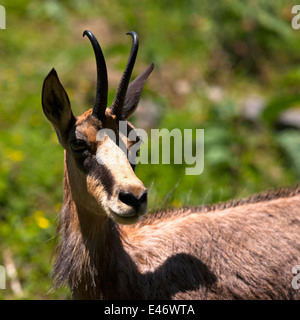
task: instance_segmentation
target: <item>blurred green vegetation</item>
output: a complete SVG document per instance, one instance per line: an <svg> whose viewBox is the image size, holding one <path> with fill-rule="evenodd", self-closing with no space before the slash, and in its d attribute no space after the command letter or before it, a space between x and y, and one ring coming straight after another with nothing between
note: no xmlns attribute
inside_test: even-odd
<svg viewBox="0 0 300 320"><path fill-rule="evenodd" d="M300 177L300 135L297 129L277 128L276 121L284 110L300 105L300 31L293 30L291 25L293 1L257 1L161 0L143 1L139 0L65 1L9 0L0 2L6 8L7 29L0 32L0 266L12 261L17 273L7 277L7 290L0 290L0 299L69 299L68 289L48 294L51 284L49 277L57 214L61 208L62 198L63 152L50 125L44 117L41 106L41 89L43 80L51 68L55 67L70 97L74 113L78 116L93 105L95 86L95 62L90 44L82 35L83 30L89 29L98 37L107 60L110 85L109 97L110 103L127 60L131 42L124 33L134 29L140 37L140 49L134 73L134 77L153 61L157 64L142 97L141 106L150 101L158 116L149 121L156 128L205 129L205 162L203 174L196 176L185 176L185 165L139 165L136 170L137 175L150 190L150 208L155 209L168 206L199 205L243 197L263 190L296 184ZM263 97L265 109L253 122L245 118L244 102L255 96ZM132 117L137 126L150 116L150 112ZM22 292L14 287L14 282L20 283Z"/></svg>

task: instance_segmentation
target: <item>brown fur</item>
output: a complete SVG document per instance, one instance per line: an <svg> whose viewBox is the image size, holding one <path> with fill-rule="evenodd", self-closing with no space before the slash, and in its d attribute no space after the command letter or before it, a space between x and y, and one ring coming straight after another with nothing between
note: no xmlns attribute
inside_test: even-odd
<svg viewBox="0 0 300 320"><path fill-rule="evenodd" d="M60 216L59 232L61 237L60 251L54 269L56 285L68 284L75 299L240 299L300 299L300 293L291 286L293 275L290 271L294 265L300 264L300 237L299 233L300 223L300 188L295 188L257 195L238 202L230 202L211 207L176 209L145 216L140 223L130 226L118 226L110 218L87 215L75 206L69 189L68 180L65 175L65 205Z"/></svg>

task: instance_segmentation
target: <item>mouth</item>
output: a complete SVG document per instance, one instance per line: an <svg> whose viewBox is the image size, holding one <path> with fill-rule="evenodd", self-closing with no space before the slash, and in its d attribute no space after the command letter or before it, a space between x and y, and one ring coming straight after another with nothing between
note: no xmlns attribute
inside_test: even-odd
<svg viewBox="0 0 300 320"><path fill-rule="evenodd" d="M134 209L133 208L125 213L119 213L109 208L109 216L116 222L120 224L133 224L139 221L140 219L146 212L137 211Z"/></svg>
<svg viewBox="0 0 300 320"><path fill-rule="evenodd" d="M138 221L140 217L135 211L136 210L131 210L127 213L125 214L121 214L114 211L110 209L110 217L116 222L120 224L132 224L138 222Z"/></svg>

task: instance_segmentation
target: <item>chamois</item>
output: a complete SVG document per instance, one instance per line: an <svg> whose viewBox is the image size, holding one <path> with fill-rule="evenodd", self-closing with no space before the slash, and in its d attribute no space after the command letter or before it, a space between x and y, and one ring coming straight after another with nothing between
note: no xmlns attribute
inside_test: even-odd
<svg viewBox="0 0 300 320"><path fill-rule="evenodd" d="M100 45L93 34L86 30L83 35L87 36L91 42L95 53L97 68L97 87L94 107L77 118L73 115L68 96L53 68L45 79L42 92L42 104L44 113L54 128L64 151L63 207L59 216L58 230L59 242L56 259L53 268L53 276L55 287L66 285L70 288L73 299L300 299L300 292L292 287L293 275L292 268L300 263L300 188L286 189L253 196L240 201L229 202L213 206L168 210L147 215L147 189L134 173L134 167L120 147L121 142L129 149L134 143L119 132L119 121L126 121L128 134L135 129L128 119L136 109L146 80L154 68L153 63L130 84L130 80L137 54L139 42L137 34L131 30L132 43L131 52L112 105L107 109L108 82L106 64ZM109 136L99 139L98 132L107 128L116 134L118 141L113 141ZM120 161L113 161L116 154Z"/></svg>

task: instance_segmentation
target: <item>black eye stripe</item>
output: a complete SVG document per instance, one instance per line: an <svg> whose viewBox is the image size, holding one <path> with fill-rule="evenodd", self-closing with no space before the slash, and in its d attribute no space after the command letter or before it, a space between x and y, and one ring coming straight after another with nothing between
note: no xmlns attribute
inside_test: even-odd
<svg viewBox="0 0 300 320"><path fill-rule="evenodd" d="M86 171L102 184L106 191L109 196L111 196L114 188L115 182L115 180L109 169L108 169L106 165L98 163L95 156L91 156L84 161L84 166Z"/></svg>

